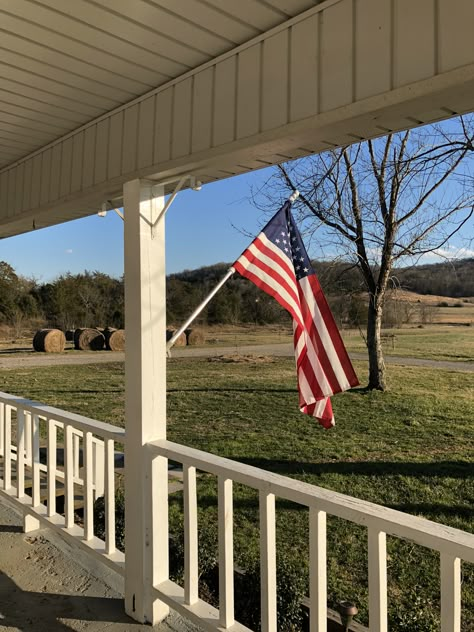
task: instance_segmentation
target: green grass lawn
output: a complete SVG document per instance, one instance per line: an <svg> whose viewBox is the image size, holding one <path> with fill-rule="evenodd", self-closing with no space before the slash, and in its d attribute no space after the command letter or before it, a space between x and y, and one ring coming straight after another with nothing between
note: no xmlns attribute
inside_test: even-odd
<svg viewBox="0 0 474 632"><path fill-rule="evenodd" d="M428 326L424 328L418 328L386 329L383 333L389 335L382 342L385 355L422 358L463 362L474 361L474 327L460 326ZM342 334L348 351L366 353L366 345L359 331L355 330L344 330ZM395 336L392 340L391 335Z"/></svg>
<svg viewBox="0 0 474 632"><path fill-rule="evenodd" d="M326 432L298 412L293 360L284 358L265 363L170 359L168 381L169 439L312 483L320 486L474 532L474 474L472 462L474 451L474 373L391 366L389 370L390 391L384 394L357 390L334 397L336 427ZM0 372L0 389L123 426L123 364L106 365L53 367ZM439 611L438 556L410 543L388 538L391 630L421 632L437 630ZM331 517L328 523L329 600L332 605L343 599L355 600L360 610L359 620L367 623L367 562L365 529ZM279 551L298 565L303 576L307 575L308 512L295 504L281 501L277 506L277 532ZM258 552L258 498L253 491L238 485L234 486L236 563L244 567L255 562ZM201 476L198 483L200 500L200 527L214 542L216 530L216 483L213 477ZM474 632L474 567L463 564L463 632ZM179 534L182 520L180 493L171 496L171 530ZM366 363L355 363L362 382L366 379Z"/></svg>

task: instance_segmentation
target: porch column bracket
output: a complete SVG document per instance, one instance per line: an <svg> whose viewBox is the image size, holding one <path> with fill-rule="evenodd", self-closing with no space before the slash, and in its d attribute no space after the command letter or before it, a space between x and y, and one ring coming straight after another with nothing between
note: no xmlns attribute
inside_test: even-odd
<svg viewBox="0 0 474 632"><path fill-rule="evenodd" d="M202 184L194 175L186 174L179 179L173 192L168 199L158 217L153 223L151 227L152 233L152 238L154 238L155 228L156 226L164 216L174 201L176 197L188 180L191 188L198 192L201 188ZM162 187L166 184L170 183L170 181L152 183L152 189L156 186Z"/></svg>

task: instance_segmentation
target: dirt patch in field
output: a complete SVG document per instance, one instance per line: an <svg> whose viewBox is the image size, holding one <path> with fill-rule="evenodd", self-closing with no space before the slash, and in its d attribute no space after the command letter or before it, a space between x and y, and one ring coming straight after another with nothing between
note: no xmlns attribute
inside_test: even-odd
<svg viewBox="0 0 474 632"><path fill-rule="evenodd" d="M209 362L234 363L261 364L266 363L270 363L274 362L275 358L270 356L266 356L244 355L232 354L234 355L222 355L210 357L208 359Z"/></svg>

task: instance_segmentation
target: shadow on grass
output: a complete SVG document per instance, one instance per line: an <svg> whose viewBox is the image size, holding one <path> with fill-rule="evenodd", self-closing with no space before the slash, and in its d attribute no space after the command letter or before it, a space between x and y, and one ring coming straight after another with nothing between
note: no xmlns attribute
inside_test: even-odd
<svg viewBox="0 0 474 632"><path fill-rule="evenodd" d="M33 351L32 347L26 347L22 348L6 349L0 350L0 356L5 355L10 355L19 354L27 352L31 352L33 355Z"/></svg>
<svg viewBox="0 0 474 632"><path fill-rule="evenodd" d="M401 461L397 462L375 461L341 462L305 462L282 460L275 460L262 458L234 457L237 461L283 475L313 475L317 476L327 474L374 476L378 477L382 475L399 476L441 478L460 478L465 479L474 477L474 469L471 462L467 461L408 462Z"/></svg>
<svg viewBox="0 0 474 632"><path fill-rule="evenodd" d="M192 392L215 393L227 393L231 392L254 393L291 393L293 394L297 392L297 388L265 388L229 387L199 387L195 388L167 388L167 394L178 393Z"/></svg>

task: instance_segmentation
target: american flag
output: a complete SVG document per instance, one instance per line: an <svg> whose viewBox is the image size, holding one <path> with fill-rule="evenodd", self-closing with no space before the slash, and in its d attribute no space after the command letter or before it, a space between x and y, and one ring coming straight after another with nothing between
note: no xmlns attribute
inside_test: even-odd
<svg viewBox="0 0 474 632"><path fill-rule="evenodd" d="M233 265L234 269L277 300L293 317L294 343L298 386L301 412L314 416L323 427L328 428L335 425L330 396L358 385L358 380L342 340L291 213L291 202L287 201Z"/></svg>

